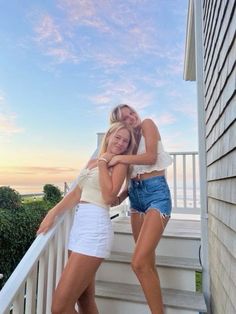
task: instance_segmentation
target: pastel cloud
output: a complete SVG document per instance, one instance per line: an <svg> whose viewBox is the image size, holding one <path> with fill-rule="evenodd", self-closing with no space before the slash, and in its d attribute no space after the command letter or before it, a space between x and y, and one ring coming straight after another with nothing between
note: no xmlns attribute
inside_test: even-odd
<svg viewBox="0 0 236 314"><path fill-rule="evenodd" d="M103 52L95 51L91 56L93 60L94 60L99 63L98 64L99 67L102 66L106 67L108 69L119 66L124 65L127 63L124 59L116 56L111 53L107 52Z"/></svg>
<svg viewBox="0 0 236 314"><path fill-rule="evenodd" d="M53 19L49 14L46 14L42 16L41 19L37 25L36 24L35 31L37 35L38 35L36 39L40 42L41 41L46 41L56 43L62 43L63 41L63 37L60 31L58 26L55 23Z"/></svg>
<svg viewBox="0 0 236 314"><path fill-rule="evenodd" d="M142 14L137 5L143 6L143 0L136 4L130 1L125 5L116 1L109 1L102 0L98 2L89 0L83 1L60 0L57 5L59 10L63 13L56 21L50 14L39 14L38 21L34 28L36 35L35 40L41 44L47 51L47 46L60 48L66 50L70 49L65 60L74 62L76 56L83 60L92 56L95 60L101 61L101 53L108 50L109 46L110 53L105 54L111 57L102 59L104 64L106 60L109 66L110 60L115 58L122 61L116 62L115 65L119 66L129 60L142 54L151 54L164 58L166 54L158 39L158 35L156 21L152 19L147 20L143 18ZM86 28L92 28L93 31L90 30L89 37L87 32L79 32L81 27ZM89 52L85 49L84 51L82 47L86 39L88 46ZM96 35L99 39L99 46L95 38ZM73 38L77 38L76 42Z"/></svg>
<svg viewBox="0 0 236 314"><path fill-rule="evenodd" d="M152 100L152 94L143 90L139 90L133 82L128 80L122 80L124 81L109 82L105 83L103 87L102 85L103 92L92 97L89 99L96 105L103 108L110 108L115 105L119 103L126 103L136 108L136 110L141 110L149 106Z"/></svg>
<svg viewBox="0 0 236 314"><path fill-rule="evenodd" d="M105 8L105 2L103 1L97 2L97 3L93 1L89 0L85 1L79 1L63 0L58 2L58 7L65 11L67 15L67 19L72 23L76 25L81 24L79 25L84 25L90 27L92 27L100 31L105 32L109 31L109 27L99 16L99 3L101 6L101 2L104 6Z"/></svg>
<svg viewBox="0 0 236 314"><path fill-rule="evenodd" d="M0 112L0 132L6 135L9 135L22 132L23 130L22 128L18 127L17 126L15 121L16 119L16 115L12 113L10 114L5 114Z"/></svg>
<svg viewBox="0 0 236 314"><path fill-rule="evenodd" d="M78 63L79 59L77 55L73 51L73 46L70 45L65 37L61 28L56 22L53 17L48 14L37 14L37 16L34 28L35 35L34 39L38 44L42 50L45 55L52 56L56 62L60 63L67 62Z"/></svg>
<svg viewBox="0 0 236 314"><path fill-rule="evenodd" d="M17 118L16 114L10 111L9 107L7 104L6 98L3 91L1 89L0 92L0 130L1 136L8 136L17 133L23 132L23 129L17 126L16 122Z"/></svg>
<svg viewBox="0 0 236 314"><path fill-rule="evenodd" d="M158 126L162 126L171 125L175 123L176 122L176 118L173 114L169 113L163 113L159 115L153 115L149 118L151 118L155 121Z"/></svg>
<svg viewBox="0 0 236 314"><path fill-rule="evenodd" d="M175 111L183 114L187 116L195 119L196 117L197 119L197 105L190 103L186 104L182 104L177 107L176 105L175 108L173 108Z"/></svg>
<svg viewBox="0 0 236 314"><path fill-rule="evenodd" d="M1 167L1 175L10 174L15 173L13 174L20 175L32 175L30 174L36 175L59 174L67 173L69 172L73 172L77 171L77 169L68 167L35 167L32 166L28 167L13 167L9 168Z"/></svg>
<svg viewBox="0 0 236 314"><path fill-rule="evenodd" d="M189 147L186 149L184 149L186 151L195 151L195 144L191 138L186 137L186 136L187 135L180 131L174 132L174 133L167 130L163 129L161 136L162 136L162 140L164 144L165 149L170 152L174 152L183 151L183 148L184 147Z"/></svg>
<svg viewBox="0 0 236 314"><path fill-rule="evenodd" d="M72 168L50 167L12 167L8 168L4 167L0 167L0 186L10 186L16 190L21 193L35 192L39 192L43 190L43 186L48 183L55 184L59 186L63 191L63 181L68 183L74 181L77 174L77 170Z"/></svg>

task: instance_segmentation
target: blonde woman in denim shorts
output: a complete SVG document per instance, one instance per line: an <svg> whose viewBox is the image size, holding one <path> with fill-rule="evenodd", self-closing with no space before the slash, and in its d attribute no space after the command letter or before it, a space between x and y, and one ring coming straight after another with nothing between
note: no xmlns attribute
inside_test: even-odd
<svg viewBox="0 0 236 314"><path fill-rule="evenodd" d="M131 107L127 105L119 105L112 110L110 118L111 123L117 121L121 121L134 128L136 136L139 140L137 154L133 155L124 155L126 156L117 155L113 157L109 164L113 166L119 163L133 166L128 191L123 191L119 196L117 200L121 203L129 194L132 230L134 239L136 243L131 265L140 282L152 314L163 314L164 310L159 279L155 264L155 250L163 233L165 227L170 217L172 208L169 188L165 176L165 169L172 163L172 159L164 150L158 129L154 122L150 119L141 120L135 110Z"/></svg>

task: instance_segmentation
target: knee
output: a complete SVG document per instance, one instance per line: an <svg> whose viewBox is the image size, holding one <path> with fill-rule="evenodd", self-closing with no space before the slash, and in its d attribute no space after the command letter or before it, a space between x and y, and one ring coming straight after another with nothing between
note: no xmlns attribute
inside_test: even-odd
<svg viewBox="0 0 236 314"><path fill-rule="evenodd" d="M133 270L136 274L141 274L147 272L150 267L145 261L144 259L140 259L134 258L131 262L131 266Z"/></svg>
<svg viewBox="0 0 236 314"><path fill-rule="evenodd" d="M144 264L142 261L143 260L133 259L132 258L131 265L131 266L133 270L135 273L136 274L144 273L146 268L145 262Z"/></svg>

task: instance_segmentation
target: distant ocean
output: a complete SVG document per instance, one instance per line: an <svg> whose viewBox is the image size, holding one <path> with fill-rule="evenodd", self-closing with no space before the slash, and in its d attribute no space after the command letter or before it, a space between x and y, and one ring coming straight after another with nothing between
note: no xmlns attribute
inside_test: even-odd
<svg viewBox="0 0 236 314"><path fill-rule="evenodd" d="M14 189L21 194L27 194L42 193L43 191L43 187L46 183L42 185L11 185L10 187ZM64 183L57 184L51 183L56 186L62 191L64 191ZM70 185L69 182L68 184Z"/></svg>
<svg viewBox="0 0 236 314"><path fill-rule="evenodd" d="M42 193L43 191L43 186L45 185L13 185L15 186L10 186L21 194L33 194ZM186 201L187 207L193 207L193 190L190 188L186 190ZM183 202L184 197L183 193L183 189L179 188L176 195L177 199L177 207L183 207L184 205L184 200ZM198 188L196 191L196 207L200 207L200 191ZM64 191L64 183L60 183L62 184L53 184L56 186L62 191ZM172 197L173 198L174 196L173 191L171 186L170 185L170 189ZM69 186L73 183L71 182L66 184L70 185Z"/></svg>

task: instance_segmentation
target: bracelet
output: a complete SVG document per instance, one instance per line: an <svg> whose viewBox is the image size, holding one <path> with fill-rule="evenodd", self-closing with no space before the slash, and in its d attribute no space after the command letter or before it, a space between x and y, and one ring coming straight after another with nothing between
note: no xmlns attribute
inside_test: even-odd
<svg viewBox="0 0 236 314"><path fill-rule="evenodd" d="M103 157L101 157L97 160L99 161L103 161L107 163L108 163L108 160Z"/></svg>

